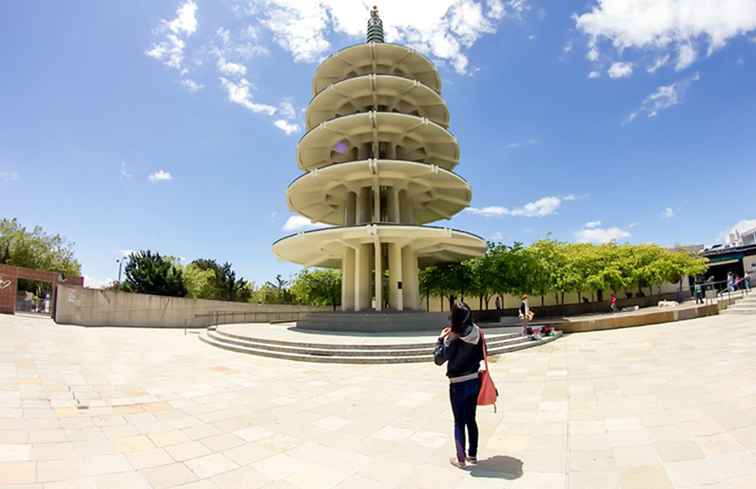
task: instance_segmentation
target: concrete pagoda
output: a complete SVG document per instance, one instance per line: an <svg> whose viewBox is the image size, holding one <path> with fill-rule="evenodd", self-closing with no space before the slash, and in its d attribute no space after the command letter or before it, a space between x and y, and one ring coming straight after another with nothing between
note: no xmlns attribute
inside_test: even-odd
<svg viewBox="0 0 756 489"><path fill-rule="evenodd" d="M427 58L410 48L384 42L383 24L374 6L368 24L367 43L351 46L332 55L320 64L313 79L313 98L306 112L307 132L297 145L298 165L305 173L290 184L287 192L288 208L316 222L335 226L286 236L273 244L273 251L279 258L307 266L340 268L342 272L342 311L383 311L386 304L391 311L420 310L417 268L436 263L461 261L485 253L485 241L479 237L460 230L425 225L435 221L452 217L471 204L470 184L452 171L460 159L459 143L449 131L449 111L440 93L441 83L437 70Z"/></svg>

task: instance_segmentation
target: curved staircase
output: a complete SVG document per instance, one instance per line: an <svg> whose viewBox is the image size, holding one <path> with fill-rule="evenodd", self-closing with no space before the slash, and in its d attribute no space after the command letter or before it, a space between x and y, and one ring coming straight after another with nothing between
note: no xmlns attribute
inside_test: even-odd
<svg viewBox="0 0 756 489"><path fill-rule="evenodd" d="M292 340L272 339L262 335L242 334L226 331L223 325L215 329L209 328L198 336L200 340L213 346L227 350L261 356L299 361L326 363L357 364L379 364L431 362L435 343L428 341L428 337L417 338L407 337L407 342L350 344ZM533 347L553 341L562 335L558 330L555 335L536 340L532 340L517 333L498 333L489 332L487 336L489 356L492 356Z"/></svg>

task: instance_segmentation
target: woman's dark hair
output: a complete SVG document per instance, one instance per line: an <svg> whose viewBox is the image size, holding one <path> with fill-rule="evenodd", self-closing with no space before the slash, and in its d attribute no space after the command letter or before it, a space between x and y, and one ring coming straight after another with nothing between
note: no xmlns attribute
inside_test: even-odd
<svg viewBox="0 0 756 489"><path fill-rule="evenodd" d="M465 324L469 318L469 312L466 308L460 307L453 307L450 317L450 325L452 332L456 334L460 334L465 328Z"/></svg>

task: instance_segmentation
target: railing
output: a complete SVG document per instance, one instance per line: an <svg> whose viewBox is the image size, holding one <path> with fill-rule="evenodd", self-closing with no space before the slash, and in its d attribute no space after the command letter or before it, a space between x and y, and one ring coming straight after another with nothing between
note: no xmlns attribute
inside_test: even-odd
<svg viewBox="0 0 756 489"><path fill-rule="evenodd" d="M726 280L720 281L715 281L695 282L694 288L693 299L699 300L695 293L695 288L700 287L703 297L699 298L706 304L710 304L725 298L730 302L733 297L737 298L751 293L751 289L750 282L743 278L734 282L730 282Z"/></svg>
<svg viewBox="0 0 756 489"><path fill-rule="evenodd" d="M240 323L271 322L289 322L303 319L308 315L316 311L257 311L251 312L247 311L243 312L229 311L210 311L212 312L201 314L196 314L194 319L206 319L209 326L216 326L220 324Z"/></svg>

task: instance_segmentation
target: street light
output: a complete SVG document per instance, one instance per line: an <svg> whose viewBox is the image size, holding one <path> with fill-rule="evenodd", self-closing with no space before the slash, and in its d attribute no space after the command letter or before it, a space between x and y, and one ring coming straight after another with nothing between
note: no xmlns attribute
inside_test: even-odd
<svg viewBox="0 0 756 489"><path fill-rule="evenodd" d="M118 282L120 285L121 281L121 277L122 267L123 258L120 258L116 260L118 264Z"/></svg>

